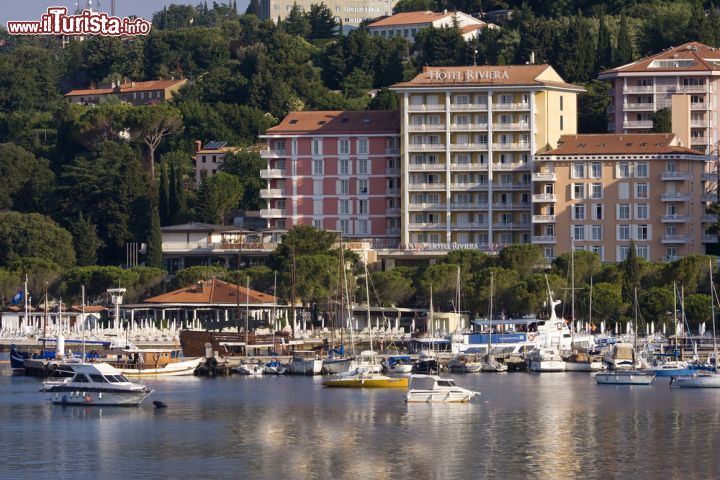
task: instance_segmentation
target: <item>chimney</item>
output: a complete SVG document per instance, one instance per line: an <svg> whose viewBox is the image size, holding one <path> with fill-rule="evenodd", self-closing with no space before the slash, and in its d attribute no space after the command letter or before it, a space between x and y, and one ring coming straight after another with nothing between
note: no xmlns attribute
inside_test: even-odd
<svg viewBox="0 0 720 480"><path fill-rule="evenodd" d="M530 64L535 64L535 52L533 51L531 51L530 56Z"/></svg>
<svg viewBox="0 0 720 480"><path fill-rule="evenodd" d="M195 143L195 148L196 152L200 151L202 148L202 141L198 140L196 140Z"/></svg>
<svg viewBox="0 0 720 480"><path fill-rule="evenodd" d="M136 82L134 81L131 82L131 87L135 88L134 87L136 86Z"/></svg>
<svg viewBox="0 0 720 480"><path fill-rule="evenodd" d="M447 14L447 9L444 9L443 13L446 14Z"/></svg>

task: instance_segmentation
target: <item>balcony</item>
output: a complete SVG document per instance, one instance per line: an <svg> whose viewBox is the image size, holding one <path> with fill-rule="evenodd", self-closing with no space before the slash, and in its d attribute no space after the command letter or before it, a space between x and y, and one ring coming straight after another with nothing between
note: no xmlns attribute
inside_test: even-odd
<svg viewBox="0 0 720 480"><path fill-rule="evenodd" d="M414 211L445 211L445 204L439 203L410 203L407 210Z"/></svg>
<svg viewBox="0 0 720 480"><path fill-rule="evenodd" d="M702 180L705 181L718 181L718 177L719 175L718 173L708 172L704 172L702 175Z"/></svg>
<svg viewBox="0 0 720 480"><path fill-rule="evenodd" d="M533 215L532 218L532 223L555 223L558 216L554 215Z"/></svg>
<svg viewBox="0 0 720 480"><path fill-rule="evenodd" d="M530 110L530 103L519 103L493 103L493 109L498 111L503 110L510 110L515 111Z"/></svg>
<svg viewBox="0 0 720 480"><path fill-rule="evenodd" d="M690 200L690 194L686 193L678 192L666 192L661 194L661 201L671 201L686 202Z"/></svg>
<svg viewBox="0 0 720 480"><path fill-rule="evenodd" d="M269 199L274 198L278 198L287 196L287 192L283 189L261 189L260 194L261 198Z"/></svg>
<svg viewBox="0 0 720 480"><path fill-rule="evenodd" d="M650 129L654 126L652 120L637 120L635 121L627 121L623 122L624 129L625 128Z"/></svg>
<svg viewBox="0 0 720 480"><path fill-rule="evenodd" d="M691 139L691 144L694 145L703 145L707 144L708 140L708 138L704 136L692 136Z"/></svg>
<svg viewBox="0 0 720 480"><path fill-rule="evenodd" d="M530 241L534 244L555 244L557 240L555 236L553 235L543 235L539 236L532 236Z"/></svg>
<svg viewBox="0 0 720 480"><path fill-rule="evenodd" d="M710 214L703 214L701 218L702 223L713 223L713 224L718 222L718 215Z"/></svg>
<svg viewBox="0 0 720 480"><path fill-rule="evenodd" d="M667 171L661 172L661 180L668 181L683 181L692 179L692 174L693 173L689 172Z"/></svg>
<svg viewBox="0 0 720 480"><path fill-rule="evenodd" d="M443 104L413 105L412 104L408 106L408 111L413 112L440 112L445 111L445 105Z"/></svg>
<svg viewBox="0 0 720 480"><path fill-rule="evenodd" d="M492 163L492 169L494 170L505 171L526 170L530 168L530 164L521 162L517 162L515 163Z"/></svg>
<svg viewBox="0 0 720 480"><path fill-rule="evenodd" d="M428 163L418 164L410 163L407 168L409 172L426 171L445 171L446 165L442 163Z"/></svg>
<svg viewBox="0 0 720 480"><path fill-rule="evenodd" d="M530 230L532 223L504 222L494 223L493 228L497 230Z"/></svg>
<svg viewBox="0 0 720 480"><path fill-rule="evenodd" d="M441 152L445 150L445 144L433 144L427 143L429 144L408 144L408 151L415 152Z"/></svg>
<svg viewBox="0 0 720 480"><path fill-rule="evenodd" d="M664 235L660 237L663 244L681 244L689 242L689 235Z"/></svg>
<svg viewBox="0 0 720 480"><path fill-rule="evenodd" d="M450 147L451 151L467 151L488 150L488 143L478 143L476 144L451 144Z"/></svg>
<svg viewBox="0 0 720 480"><path fill-rule="evenodd" d="M488 210L489 206L487 203L451 203L450 206L451 210L459 210L463 211L476 210Z"/></svg>
<svg viewBox="0 0 720 480"><path fill-rule="evenodd" d="M691 103L691 109L694 110L706 110L708 107L708 105L709 104L697 102L699 103Z"/></svg>
<svg viewBox="0 0 720 480"><path fill-rule="evenodd" d="M466 183L454 182L450 185L451 191L483 191L489 189L489 183L468 182Z"/></svg>
<svg viewBox="0 0 720 480"><path fill-rule="evenodd" d="M451 163L449 168L453 171L488 171L487 164L473 163Z"/></svg>
<svg viewBox="0 0 720 480"><path fill-rule="evenodd" d="M534 172L532 175L532 180L535 181L543 181L554 182L558 179L556 173L552 172Z"/></svg>
<svg viewBox="0 0 720 480"><path fill-rule="evenodd" d="M672 214L674 215L661 215L661 223L686 223L690 221L690 216L688 215Z"/></svg>
<svg viewBox="0 0 720 480"><path fill-rule="evenodd" d="M507 203L497 202L493 204L493 209L498 210L530 210L530 203Z"/></svg>
<svg viewBox="0 0 720 480"><path fill-rule="evenodd" d="M488 131L488 123L477 123L475 124L451 124L451 131Z"/></svg>
<svg viewBox="0 0 720 480"><path fill-rule="evenodd" d="M529 123L524 123L520 122L516 123L505 123L499 122L501 123L493 123L493 130L510 131L522 131L530 129Z"/></svg>
<svg viewBox="0 0 720 480"><path fill-rule="evenodd" d="M280 218L287 217L288 215L287 211L283 209L275 208L271 208L267 209L261 209L260 214L262 218Z"/></svg>
<svg viewBox="0 0 720 480"><path fill-rule="evenodd" d="M385 151L385 155L395 156L400 154L400 148L392 147L386 147Z"/></svg>
<svg viewBox="0 0 720 480"><path fill-rule="evenodd" d="M411 124L407 128L408 132L438 132L445 131L445 124Z"/></svg>
<svg viewBox="0 0 720 480"><path fill-rule="evenodd" d="M468 104L451 104L450 107L451 111L487 111L488 107L488 103L470 103Z"/></svg>
<svg viewBox="0 0 720 480"><path fill-rule="evenodd" d="M716 234L703 234L702 238L702 242L705 243L717 243L719 240L719 236Z"/></svg>
<svg viewBox="0 0 720 480"><path fill-rule="evenodd" d="M707 92L707 85L681 85L674 89L676 93L703 93Z"/></svg>
<svg viewBox="0 0 720 480"><path fill-rule="evenodd" d="M446 230L446 223L430 223L426 222L424 223L409 223L409 230Z"/></svg>
<svg viewBox="0 0 720 480"><path fill-rule="evenodd" d="M654 86L650 85L651 86L625 86L623 90L623 93L627 94L644 93L653 93L654 91Z"/></svg>
<svg viewBox="0 0 720 480"><path fill-rule="evenodd" d="M529 190L533 187L531 184L517 183L493 183L493 189L496 190Z"/></svg>
<svg viewBox="0 0 720 480"><path fill-rule="evenodd" d="M467 230L484 229L488 229L488 222L473 222L471 223L453 223L449 226L451 230Z"/></svg>
<svg viewBox="0 0 720 480"><path fill-rule="evenodd" d="M708 120L704 119L691 119L691 127L696 128L705 128L709 126L708 124Z"/></svg>
<svg viewBox="0 0 720 480"><path fill-rule="evenodd" d="M388 176L397 176L400 174L400 170L401 169L397 168L386 167L385 171L385 175Z"/></svg>
<svg viewBox="0 0 720 480"><path fill-rule="evenodd" d="M654 107L653 103L628 103L624 105L624 110L629 111L653 111Z"/></svg>
<svg viewBox="0 0 720 480"><path fill-rule="evenodd" d="M264 169L260 171L260 177L263 179L279 179L285 177L285 170L279 169Z"/></svg>
<svg viewBox="0 0 720 480"><path fill-rule="evenodd" d="M408 189L410 191L445 191L445 182L439 182L437 183L411 183Z"/></svg>
<svg viewBox="0 0 720 480"><path fill-rule="evenodd" d="M386 215L399 215L400 213L400 208L398 207L389 207L391 208L386 208Z"/></svg>
<svg viewBox="0 0 720 480"><path fill-rule="evenodd" d="M527 151L531 148L529 143L493 143L493 149L500 150L523 151Z"/></svg>
<svg viewBox="0 0 720 480"><path fill-rule="evenodd" d="M277 150L265 149L260 151L261 158L272 159L283 158L287 156L287 154L286 150Z"/></svg>
<svg viewBox="0 0 720 480"><path fill-rule="evenodd" d="M398 228L387 228L386 230L386 234L391 235L399 235L400 233L400 229Z"/></svg>
<svg viewBox="0 0 720 480"><path fill-rule="evenodd" d="M557 197L556 194L540 193L542 194L533 194L532 197L532 201L534 202L545 203L553 203L557 201Z"/></svg>
<svg viewBox="0 0 720 480"><path fill-rule="evenodd" d="M701 199L702 202L713 203L718 201L718 195L715 193L706 193L702 194Z"/></svg>
<svg viewBox="0 0 720 480"><path fill-rule="evenodd" d="M395 188L387 187L385 195L388 196L396 196L400 194L400 188Z"/></svg>

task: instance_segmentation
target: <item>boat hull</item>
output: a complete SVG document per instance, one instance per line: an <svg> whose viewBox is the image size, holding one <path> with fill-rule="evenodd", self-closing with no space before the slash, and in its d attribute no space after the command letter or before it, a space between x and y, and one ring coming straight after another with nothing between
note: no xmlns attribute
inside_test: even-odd
<svg viewBox="0 0 720 480"><path fill-rule="evenodd" d="M328 387L343 388L407 388L410 380L406 377L369 376L365 378L360 377L330 379L323 382L323 385Z"/></svg>
<svg viewBox="0 0 720 480"><path fill-rule="evenodd" d="M143 368L139 369L131 368L125 368L115 365L116 368L124 375L128 377L150 377L173 376L189 376L194 374L195 370L201 362L203 358L195 358L197 359L192 359L168 364L163 367L157 368Z"/></svg>
<svg viewBox="0 0 720 480"><path fill-rule="evenodd" d="M596 380L597 384L624 385L650 385L655 379L655 375L639 372L615 371L617 372L605 372L596 374Z"/></svg>
<svg viewBox="0 0 720 480"><path fill-rule="evenodd" d="M350 359L325 359L322 363L322 372L328 374L337 374L349 371L354 367L354 360Z"/></svg>
<svg viewBox="0 0 720 480"><path fill-rule="evenodd" d="M316 359L309 360L299 361L294 361L289 364L289 373L296 375L320 375L322 372L322 360Z"/></svg>
<svg viewBox="0 0 720 480"><path fill-rule="evenodd" d="M91 406L139 406L153 391L147 390L132 392L92 392L77 390L64 391L59 389L55 390L50 389L51 396L50 400L52 404Z"/></svg>
<svg viewBox="0 0 720 480"><path fill-rule="evenodd" d="M407 374L412 372L412 364L395 364L397 365L389 366L383 365L383 369L388 372L391 373L403 374Z"/></svg>
<svg viewBox="0 0 720 480"><path fill-rule="evenodd" d="M462 389L452 389L450 390L410 390L407 395L406 400L407 403L465 403L470 402L478 393Z"/></svg>
<svg viewBox="0 0 720 480"><path fill-rule="evenodd" d="M674 378L671 381L671 386L679 388L720 388L720 376L716 375L709 375L707 376L686 377Z"/></svg>
<svg viewBox="0 0 720 480"><path fill-rule="evenodd" d="M653 373L658 377L691 376L695 371L689 367L682 367L680 368L665 368L667 369L659 368L651 368L647 370Z"/></svg>
<svg viewBox="0 0 720 480"><path fill-rule="evenodd" d="M590 372L603 370L603 363L598 361L586 362L571 362L565 361L565 371L586 372Z"/></svg>
<svg viewBox="0 0 720 480"><path fill-rule="evenodd" d="M529 370L533 372L543 373L556 372L564 372L566 369L566 364L564 361L548 360L532 360L530 363Z"/></svg>
<svg viewBox="0 0 720 480"><path fill-rule="evenodd" d="M439 363L434 359L429 360L422 360L415 363L412 366L411 372L419 374L434 374L439 372L440 368Z"/></svg>

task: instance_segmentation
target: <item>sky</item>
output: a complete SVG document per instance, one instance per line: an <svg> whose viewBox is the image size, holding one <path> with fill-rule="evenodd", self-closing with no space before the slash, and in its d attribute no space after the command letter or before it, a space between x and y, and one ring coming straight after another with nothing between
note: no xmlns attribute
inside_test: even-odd
<svg viewBox="0 0 720 480"><path fill-rule="evenodd" d="M39 20L41 15L51 6L66 6L70 12L75 10L75 0L0 0L0 23L4 27L9 20ZM153 13L172 3L194 5L198 4L202 0L116 0L116 15L124 17L134 15L150 20ZM107 0L92 0L93 8L109 12L111 1ZM249 0L237 0L239 13L243 13L247 7ZM208 0L208 5L212 5L212 0ZM88 0L82 0L83 6ZM215 0L220 4L224 0ZM99 9L96 5L100 2Z"/></svg>

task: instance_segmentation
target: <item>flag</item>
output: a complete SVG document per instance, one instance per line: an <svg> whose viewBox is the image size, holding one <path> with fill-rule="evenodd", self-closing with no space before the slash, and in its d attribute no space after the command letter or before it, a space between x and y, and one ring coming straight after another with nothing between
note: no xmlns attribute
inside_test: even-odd
<svg viewBox="0 0 720 480"><path fill-rule="evenodd" d="M12 305L17 305L23 302L24 298L24 291L20 290L12 297L11 302Z"/></svg>

